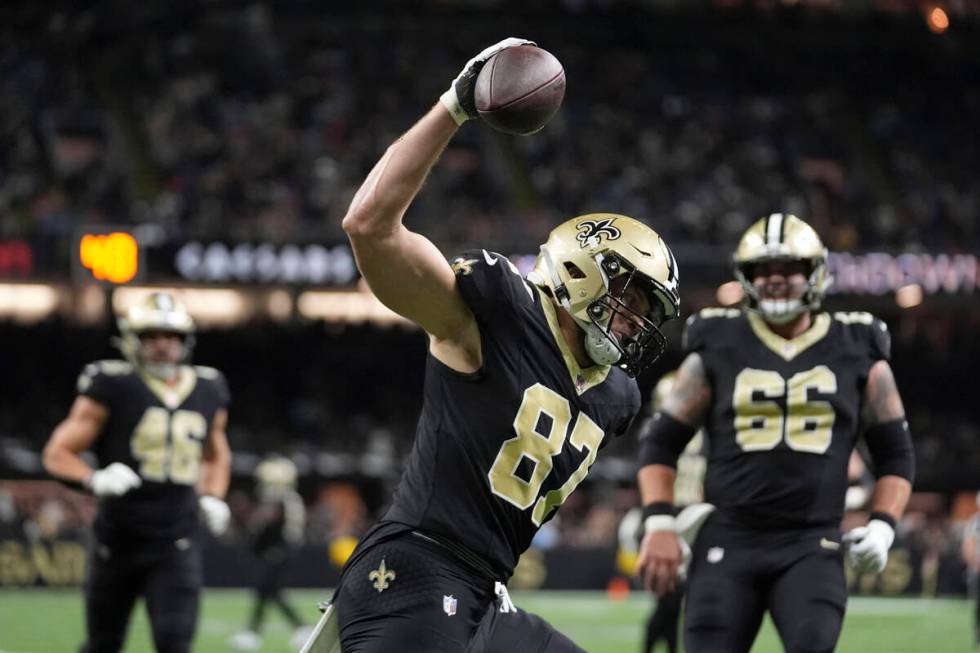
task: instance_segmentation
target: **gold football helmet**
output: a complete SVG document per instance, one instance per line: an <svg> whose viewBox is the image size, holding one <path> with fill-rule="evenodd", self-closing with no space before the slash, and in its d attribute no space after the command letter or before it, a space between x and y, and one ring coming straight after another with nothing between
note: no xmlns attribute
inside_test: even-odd
<svg viewBox="0 0 980 653"><path fill-rule="evenodd" d="M801 219L791 214L774 213L758 220L743 235L733 257L734 275L741 284L745 294L748 310L759 313L767 320L774 323L786 323L806 311L813 311L819 308L831 282L827 269L827 251L814 229ZM755 265L775 260L782 261L803 261L807 267L807 286L800 298L772 299L761 297L753 282Z"/></svg>
<svg viewBox="0 0 980 653"><path fill-rule="evenodd" d="M598 213L576 217L555 228L541 249L533 271L527 276L531 282L547 289L584 331L586 349L594 362L601 365L615 364L634 377L663 353L667 341L660 329L663 322L678 315L679 307L677 263L667 245L655 231L633 218L616 214ZM622 299L630 286L638 286L648 298L651 308L649 314L641 315L630 309ZM613 318L617 314L639 324L640 328L636 335L618 340L611 330ZM625 275L625 283L617 293L610 290L611 280Z"/></svg>
<svg viewBox="0 0 980 653"><path fill-rule="evenodd" d="M297 467L290 459L280 455L273 455L266 458L256 466L254 474L258 485L258 493L265 500L281 497L296 489L298 473Z"/></svg>
<svg viewBox="0 0 980 653"><path fill-rule="evenodd" d="M162 378L170 378L174 372L175 364L142 361L140 357L140 335L150 332L174 333L183 336L184 350L181 362L189 360L194 342L195 325L185 306L174 298L169 292L153 292L138 303L130 307L124 316L120 317L117 322L121 336L116 344L128 360L153 375Z"/></svg>

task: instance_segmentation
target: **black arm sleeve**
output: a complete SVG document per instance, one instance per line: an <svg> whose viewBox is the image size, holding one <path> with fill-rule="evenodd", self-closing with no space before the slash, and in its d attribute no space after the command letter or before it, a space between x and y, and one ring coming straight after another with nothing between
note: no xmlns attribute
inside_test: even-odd
<svg viewBox="0 0 980 653"><path fill-rule="evenodd" d="M645 424L640 436L639 461L641 467L653 464L662 464L675 468L679 457L696 432L696 429L683 423L664 411L659 411Z"/></svg>
<svg viewBox="0 0 980 653"><path fill-rule="evenodd" d="M912 482L914 478L915 464L914 450L907 422L904 418L894 420L874 425L866 430L864 436L873 462L875 477L879 478L885 475L897 475Z"/></svg>

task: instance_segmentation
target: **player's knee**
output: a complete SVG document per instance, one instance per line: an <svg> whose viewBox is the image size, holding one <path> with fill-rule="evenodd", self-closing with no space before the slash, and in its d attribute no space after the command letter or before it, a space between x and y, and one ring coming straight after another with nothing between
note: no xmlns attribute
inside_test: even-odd
<svg viewBox="0 0 980 653"><path fill-rule="evenodd" d="M690 613L685 617L684 632L684 641L686 650L708 653L722 653L730 650L732 631L729 621L721 608L720 604L699 606L696 612Z"/></svg>
<svg viewBox="0 0 980 653"><path fill-rule="evenodd" d="M79 653L117 653L123 649L125 637L125 633L106 633L100 635L90 636L88 640L79 648Z"/></svg>
<svg viewBox="0 0 980 653"><path fill-rule="evenodd" d="M722 592L708 591L696 600L689 599L686 606L685 625L685 630L706 631L727 627L731 620L731 609L722 602Z"/></svg>
<svg viewBox="0 0 980 653"><path fill-rule="evenodd" d="M831 652L835 649L840 633L843 616L843 609L836 606L826 605L810 616L797 621L793 630L785 644L788 653L820 653Z"/></svg>
<svg viewBox="0 0 980 653"><path fill-rule="evenodd" d="M186 623L184 619L178 619L162 624L153 629L153 639L158 653L190 653L194 630L194 623Z"/></svg>
<svg viewBox="0 0 980 653"><path fill-rule="evenodd" d="M180 632L163 632L154 638L156 648L158 653L191 653L191 642L192 638L189 634Z"/></svg>

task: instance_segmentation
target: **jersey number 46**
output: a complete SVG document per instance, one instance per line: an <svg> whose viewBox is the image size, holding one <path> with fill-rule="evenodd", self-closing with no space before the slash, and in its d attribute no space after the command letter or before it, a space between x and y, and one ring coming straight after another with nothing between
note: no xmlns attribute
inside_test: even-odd
<svg viewBox="0 0 980 653"><path fill-rule="evenodd" d="M207 433L207 422L203 415L197 411L181 410L171 412L161 407L149 407L134 430L130 445L132 454L140 463L139 474L147 480L188 485L197 482L202 450L202 442Z"/></svg>

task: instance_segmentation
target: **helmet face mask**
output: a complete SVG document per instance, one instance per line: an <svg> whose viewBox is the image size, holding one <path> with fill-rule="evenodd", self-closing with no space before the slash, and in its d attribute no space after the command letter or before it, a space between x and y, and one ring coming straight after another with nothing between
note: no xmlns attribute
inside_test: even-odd
<svg viewBox="0 0 980 653"><path fill-rule="evenodd" d="M115 343L126 359L150 375L165 380L173 378L177 372L180 364L189 361L193 347L195 326L185 307L168 293L158 292L149 295L142 301L130 307L125 316L118 318L120 336ZM166 351L174 345L171 339L159 339L161 335L177 336L181 343L179 351Z"/></svg>
<svg viewBox="0 0 980 653"><path fill-rule="evenodd" d="M664 307L654 291L639 273L626 262L618 260L614 253L603 258L603 267L622 271L616 276L610 277L609 290L591 303L587 310L595 331L614 346L619 364L630 376L634 376L658 359L666 349L666 338L660 328L666 320ZM640 313L628 296L634 293L642 294L648 307L646 311ZM613 327L618 317L618 322L632 325L631 333L616 333Z"/></svg>
<svg viewBox="0 0 980 653"><path fill-rule="evenodd" d="M590 214L567 221L552 231L547 242L542 247L535 268L528 278L537 285L545 287L585 332L585 347L590 358L599 365L615 364L634 377L659 357L665 349L666 339L660 329L663 322L677 316L679 309L677 265L669 249L657 233L645 225L629 217L613 214ZM647 300L648 308L643 314L636 307L637 291ZM627 333L621 330L625 323Z"/></svg>
<svg viewBox="0 0 980 653"><path fill-rule="evenodd" d="M832 280L827 271L827 251L814 230L804 221L793 215L774 213L757 221L743 235L733 258L734 276L742 286L746 300L745 307L748 311L758 313L771 324L787 324L806 312L818 310ZM771 284L765 278L777 274L784 276L784 284Z"/></svg>

